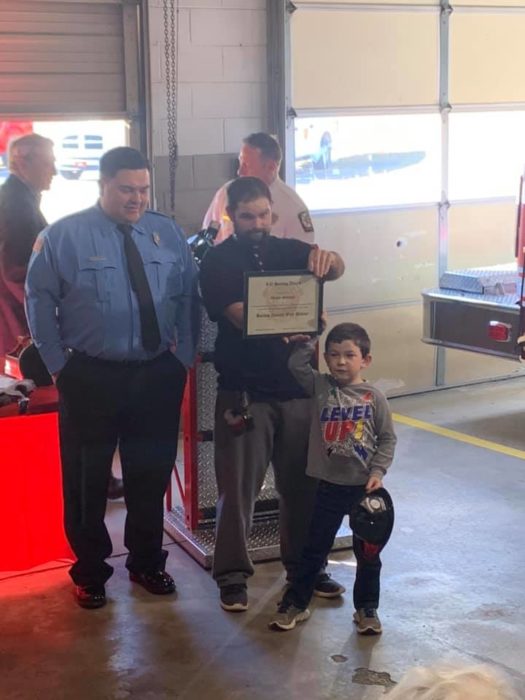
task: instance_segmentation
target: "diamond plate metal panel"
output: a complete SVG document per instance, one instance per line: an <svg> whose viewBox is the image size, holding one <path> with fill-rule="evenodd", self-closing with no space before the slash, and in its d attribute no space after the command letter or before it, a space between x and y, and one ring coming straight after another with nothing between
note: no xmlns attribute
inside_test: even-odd
<svg viewBox="0 0 525 700"><path fill-rule="evenodd" d="M217 500L217 490L214 467L214 443L210 441L199 443L197 447L198 459L198 499L199 509L214 508Z"/></svg>
<svg viewBox="0 0 525 700"><path fill-rule="evenodd" d="M165 514L164 528L168 534L200 564L205 568L211 568L215 541L214 527L210 526L193 531L188 530L185 524L183 508L177 507ZM266 561L280 558L279 533L278 517L274 516L255 522L248 543L248 549L251 559L255 562ZM347 549L352 547L352 539L351 532L347 525L343 524L338 533L333 546L333 550Z"/></svg>
<svg viewBox="0 0 525 700"><path fill-rule="evenodd" d="M213 431L214 427L214 414L217 391L217 373L212 362L204 362L198 364L196 369L197 385L197 397L198 401L197 412L198 431Z"/></svg>
<svg viewBox="0 0 525 700"><path fill-rule="evenodd" d="M267 472L265 479L258 498L258 501L265 500L277 499L278 495L275 486L275 482L273 468L270 467Z"/></svg>
<svg viewBox="0 0 525 700"><path fill-rule="evenodd" d="M199 496L198 501L200 510L214 508L218 497L215 475L214 464L214 444L212 441L200 442L197 447L198 453L198 490ZM257 501L277 499L278 495L275 489L275 483L273 469L269 468Z"/></svg>
<svg viewBox="0 0 525 700"><path fill-rule="evenodd" d="M197 413L198 432L214 431L214 416L217 386L217 374L212 362L202 362L197 365L196 374L197 385L196 389ZM198 442L197 449L198 479L198 504L199 510L214 509L217 499L217 490L214 467L214 445L213 441ZM217 324L210 321L205 311L202 317L199 350L200 354L213 352L217 333ZM278 498L272 469L268 469L258 501L270 501Z"/></svg>
<svg viewBox="0 0 525 700"><path fill-rule="evenodd" d="M435 301L457 302L459 303L463 302L467 305L479 306L480 308L495 309L503 308L519 316L519 296L515 294L497 295L483 294L485 295L474 294L470 294L466 292L461 292L449 289L435 288L437 289L427 289L422 291L423 298Z"/></svg>
<svg viewBox="0 0 525 700"><path fill-rule="evenodd" d="M440 279L440 289L453 290L469 293L497 296L517 294L522 286L515 264L511 265L454 270L445 272Z"/></svg>
<svg viewBox="0 0 525 700"><path fill-rule="evenodd" d="M213 352L216 338L217 336L217 324L210 320L205 310L203 308L201 323L200 337L198 347L198 352L201 353Z"/></svg>

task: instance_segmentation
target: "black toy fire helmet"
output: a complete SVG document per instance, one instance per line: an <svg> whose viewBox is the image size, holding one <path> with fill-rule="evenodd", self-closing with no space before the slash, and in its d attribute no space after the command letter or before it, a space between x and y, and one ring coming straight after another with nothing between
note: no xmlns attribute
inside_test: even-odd
<svg viewBox="0 0 525 700"><path fill-rule="evenodd" d="M394 520L394 506L390 495L385 488L380 488L367 495L352 507L350 514L350 525L354 536L368 543L384 546L390 537L393 528Z"/></svg>
<svg viewBox="0 0 525 700"><path fill-rule="evenodd" d="M34 381L37 387L48 386L52 385L53 381L42 359L38 350L34 344L30 343L26 347L22 349L18 359L20 372L25 379L30 379Z"/></svg>

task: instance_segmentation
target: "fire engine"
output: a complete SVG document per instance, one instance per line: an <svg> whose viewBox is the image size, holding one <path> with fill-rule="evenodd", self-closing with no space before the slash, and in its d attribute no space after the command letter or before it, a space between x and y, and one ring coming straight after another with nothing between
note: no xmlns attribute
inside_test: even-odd
<svg viewBox="0 0 525 700"><path fill-rule="evenodd" d="M435 345L472 351L518 361L525 360L525 301L524 296L525 226L524 175L520 181L520 189L517 213L515 260L509 264L480 268L463 269L445 272L440 279L439 288L422 291L424 307L423 322L423 341Z"/></svg>

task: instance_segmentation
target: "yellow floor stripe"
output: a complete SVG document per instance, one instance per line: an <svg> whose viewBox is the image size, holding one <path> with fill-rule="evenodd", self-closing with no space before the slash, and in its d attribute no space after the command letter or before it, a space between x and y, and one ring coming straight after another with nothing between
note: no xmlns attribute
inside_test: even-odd
<svg viewBox="0 0 525 700"><path fill-rule="evenodd" d="M462 433L457 431L442 427L413 418L399 414L393 412L393 419L398 423L429 432L475 446L490 450L510 456L525 460L525 451L510 447Z"/></svg>

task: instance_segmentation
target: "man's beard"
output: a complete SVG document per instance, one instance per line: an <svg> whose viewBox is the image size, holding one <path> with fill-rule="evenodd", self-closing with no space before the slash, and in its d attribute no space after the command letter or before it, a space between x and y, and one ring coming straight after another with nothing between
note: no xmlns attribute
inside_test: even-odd
<svg viewBox="0 0 525 700"><path fill-rule="evenodd" d="M252 243L258 243L262 241L270 235L270 231L266 229L251 229L251 230L243 232L240 235L236 233L237 237L241 240Z"/></svg>

